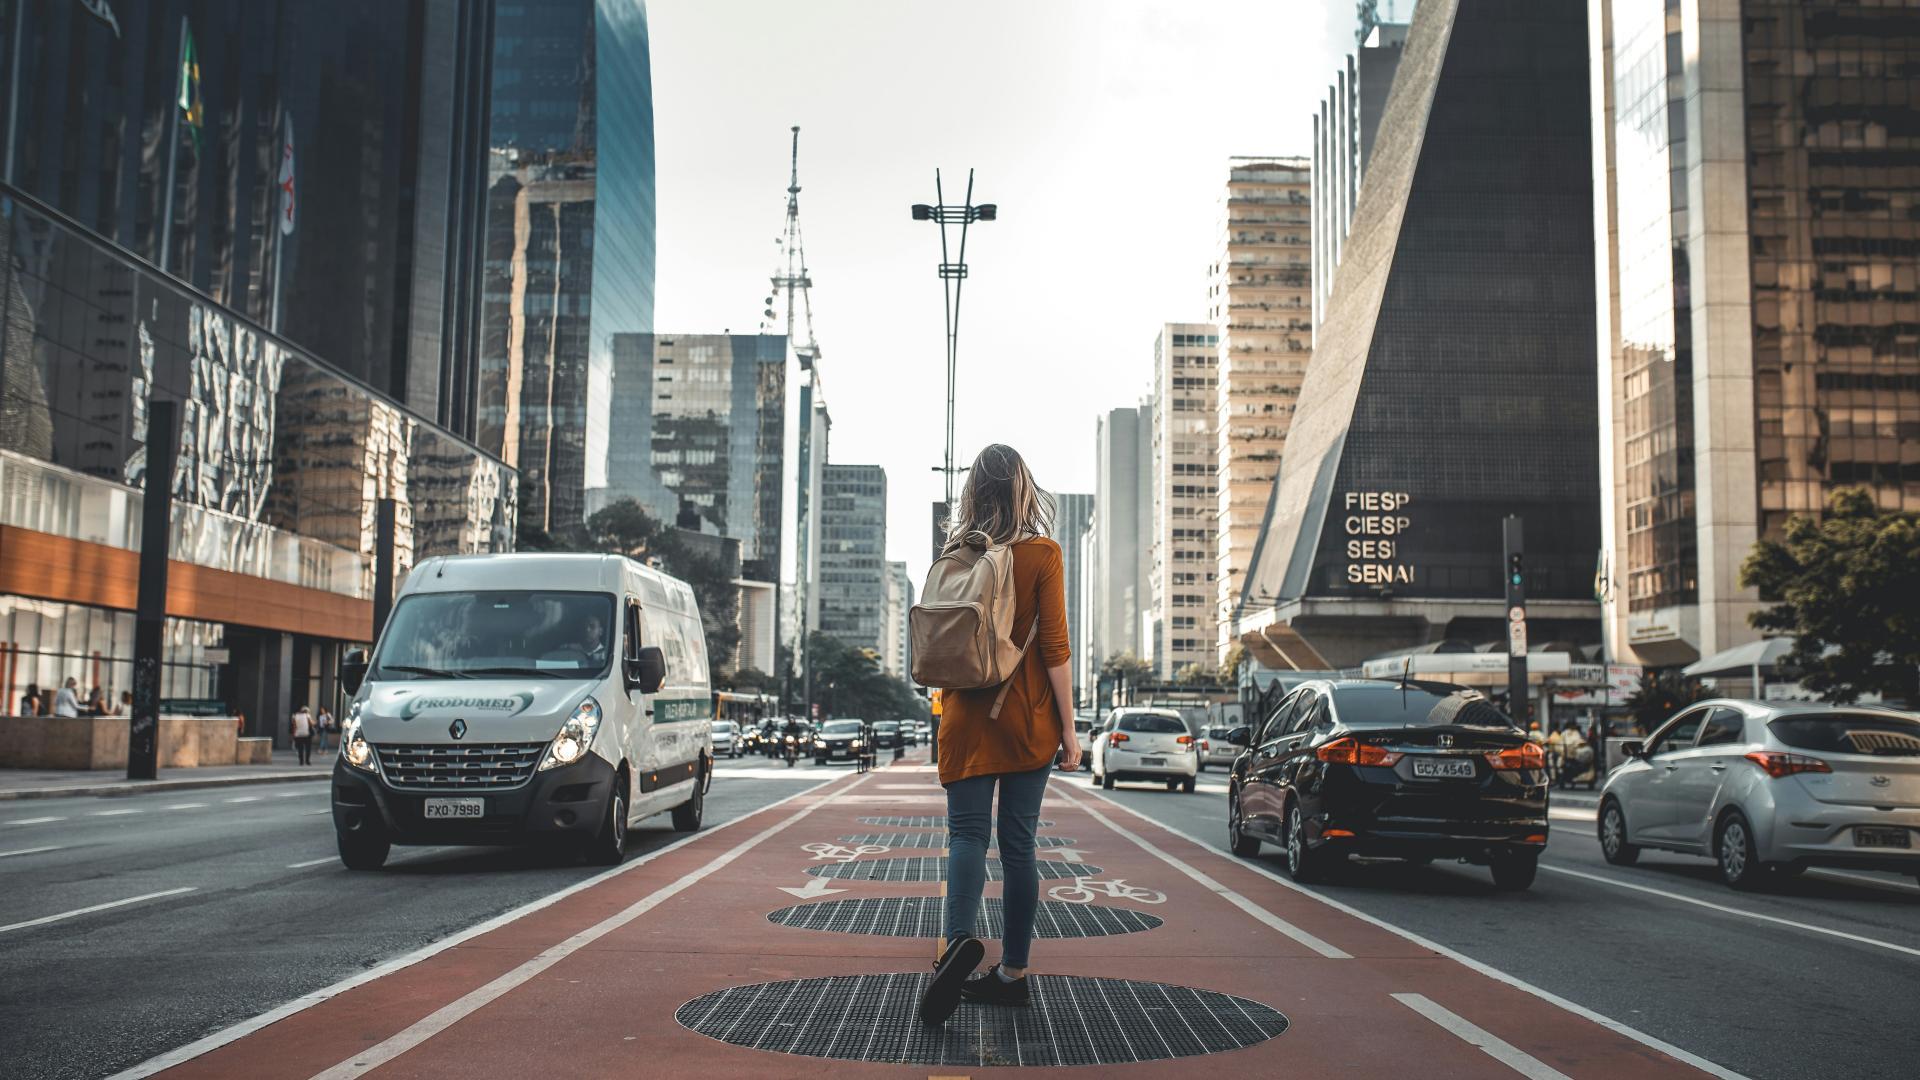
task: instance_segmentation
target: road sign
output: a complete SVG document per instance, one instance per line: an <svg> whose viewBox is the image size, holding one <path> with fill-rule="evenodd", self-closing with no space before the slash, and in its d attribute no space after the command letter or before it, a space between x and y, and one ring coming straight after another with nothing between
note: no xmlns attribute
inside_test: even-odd
<svg viewBox="0 0 1920 1080"><path fill-rule="evenodd" d="M1508 653L1510 657L1525 657L1527 653L1527 640L1526 625L1524 619L1517 619L1509 623L1509 646Z"/></svg>
<svg viewBox="0 0 1920 1080"><path fill-rule="evenodd" d="M1508 618L1510 622L1520 622L1524 620L1525 616L1524 608L1517 605L1510 608L1508 612Z"/></svg>

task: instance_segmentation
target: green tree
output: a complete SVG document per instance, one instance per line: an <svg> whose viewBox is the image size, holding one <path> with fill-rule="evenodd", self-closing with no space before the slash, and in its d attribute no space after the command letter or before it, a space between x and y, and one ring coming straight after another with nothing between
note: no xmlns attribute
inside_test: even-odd
<svg viewBox="0 0 1920 1080"><path fill-rule="evenodd" d="M637 501L631 498L622 498L596 512L587 519L586 528L588 538L594 549L622 554L632 558L646 559L660 540L663 532L661 524L651 517Z"/></svg>
<svg viewBox="0 0 1920 1080"><path fill-rule="evenodd" d="M876 649L852 647L836 637L816 632L809 636L808 649L813 675L813 696L825 716L874 720L891 720L929 717L926 704L905 681L889 674L880 667Z"/></svg>
<svg viewBox="0 0 1920 1080"><path fill-rule="evenodd" d="M1920 513L1879 510L1866 489L1845 488L1832 491L1823 517L1791 517L1780 540L1759 540L1741 569L1741 585L1755 589L1773 605L1749 617L1756 629L1795 637L1794 647L1782 660L1804 672L1804 683L1828 701L1846 703L1870 691L1911 705L1920 700Z"/></svg>
<svg viewBox="0 0 1920 1080"><path fill-rule="evenodd" d="M1152 679L1154 670L1150 664L1134 655L1130 650L1110 655L1101 665L1100 674L1111 680L1118 677L1131 684L1136 684Z"/></svg>
<svg viewBox="0 0 1920 1080"><path fill-rule="evenodd" d="M1657 726L1689 704L1707 697L1708 693L1698 680L1683 676L1678 669L1648 669L1642 673L1639 685L1628 697L1625 703L1637 720L1642 730L1650 734Z"/></svg>

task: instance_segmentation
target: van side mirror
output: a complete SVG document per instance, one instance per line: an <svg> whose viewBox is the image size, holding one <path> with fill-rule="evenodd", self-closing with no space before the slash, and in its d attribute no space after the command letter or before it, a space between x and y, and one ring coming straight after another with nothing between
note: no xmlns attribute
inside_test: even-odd
<svg viewBox="0 0 1920 1080"><path fill-rule="evenodd" d="M1250 728L1243 725L1231 729L1226 736L1226 742L1230 745L1238 747L1246 747L1250 741Z"/></svg>
<svg viewBox="0 0 1920 1080"><path fill-rule="evenodd" d="M1622 743L1620 749L1624 757L1631 759L1635 759L1643 757L1645 753L1644 742L1636 740Z"/></svg>
<svg viewBox="0 0 1920 1080"><path fill-rule="evenodd" d="M349 697L357 694L364 681L370 666L367 651L359 648L352 648L345 653L338 666L338 679Z"/></svg>
<svg viewBox="0 0 1920 1080"><path fill-rule="evenodd" d="M629 689L638 689L644 693L651 694L657 692L665 681L666 665L663 652L658 646L645 646L639 652L636 658L627 664L627 680Z"/></svg>

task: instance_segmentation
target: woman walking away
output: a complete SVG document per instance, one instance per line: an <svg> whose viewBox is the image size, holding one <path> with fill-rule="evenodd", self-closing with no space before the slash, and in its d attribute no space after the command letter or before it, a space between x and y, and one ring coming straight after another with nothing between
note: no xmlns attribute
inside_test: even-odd
<svg viewBox="0 0 1920 1080"><path fill-rule="evenodd" d="M303 766L311 764L311 756L314 731L313 718L306 705L302 703L290 717L290 734L297 752L298 764Z"/></svg>
<svg viewBox="0 0 1920 1080"><path fill-rule="evenodd" d="M997 443L982 450L974 462L948 530L945 552L1007 546L1012 558L1014 608L1012 641L1027 644L1005 684L943 692L943 717L938 731L939 778L947 794L949 846L943 953L919 1009L923 1022L943 1024L963 998L986 1004L1026 1005L1030 996L1026 969L1040 887L1035 861L1035 831L1050 768L1057 758L1063 772L1077 769L1081 754L1073 724L1061 549L1050 537L1054 499L1038 488L1018 452ZM973 974L985 951L973 934L986 876L986 854L998 787L998 847L1003 873L1003 935L1000 961L983 974Z"/></svg>

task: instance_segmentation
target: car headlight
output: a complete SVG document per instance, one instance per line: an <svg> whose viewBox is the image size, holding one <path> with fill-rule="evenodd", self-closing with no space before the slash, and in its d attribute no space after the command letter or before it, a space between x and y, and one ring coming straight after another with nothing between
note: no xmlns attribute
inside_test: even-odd
<svg viewBox="0 0 1920 1080"><path fill-rule="evenodd" d="M342 726L340 755L351 766L368 772L378 772L374 748L363 737L361 716L362 702L356 701L349 708L347 717Z"/></svg>
<svg viewBox="0 0 1920 1080"><path fill-rule="evenodd" d="M852 741L852 747L858 748L864 745L864 740L857 738Z"/></svg>
<svg viewBox="0 0 1920 1080"><path fill-rule="evenodd" d="M576 762L587 754L601 721L601 711L596 701L590 697L581 701L555 736L538 768L542 771Z"/></svg>

